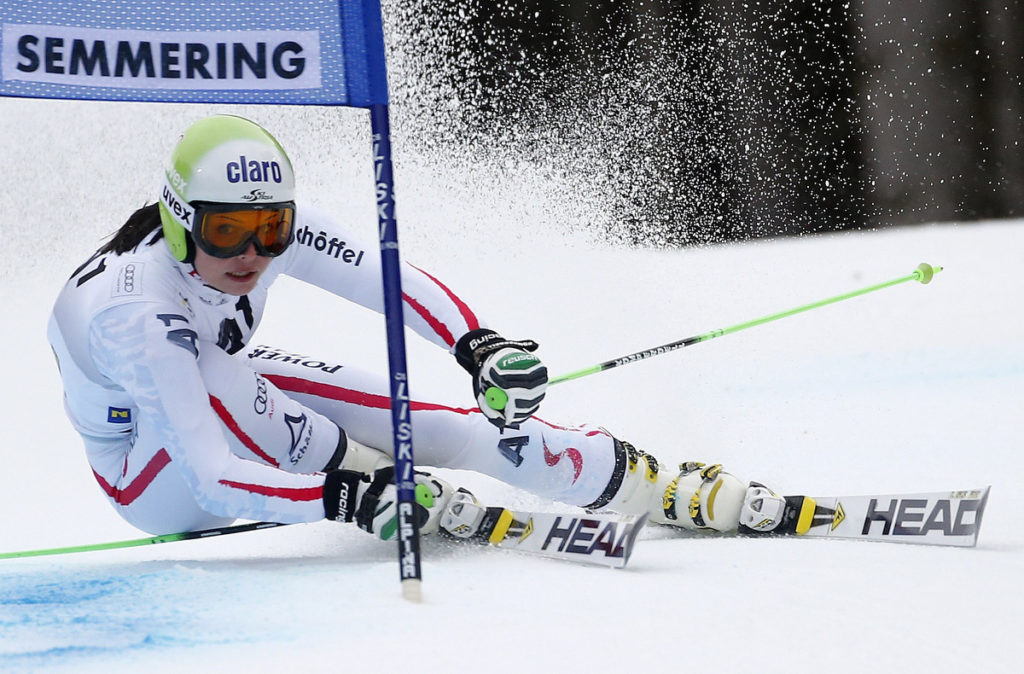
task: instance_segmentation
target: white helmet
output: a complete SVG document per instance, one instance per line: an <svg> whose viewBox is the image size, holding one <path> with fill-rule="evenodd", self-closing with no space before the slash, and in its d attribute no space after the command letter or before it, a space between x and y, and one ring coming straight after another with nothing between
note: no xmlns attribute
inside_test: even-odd
<svg viewBox="0 0 1024 674"><path fill-rule="evenodd" d="M284 241L271 254L280 254L292 240L290 222L294 212L295 181L291 163L282 147L270 133L252 121L233 115L217 115L197 121L187 129L172 152L159 202L159 209L165 238L172 253L178 261L191 261L194 257L194 244L200 243L196 229L196 210L204 204L214 205L237 204L250 209L272 209L287 205L292 209Z"/></svg>

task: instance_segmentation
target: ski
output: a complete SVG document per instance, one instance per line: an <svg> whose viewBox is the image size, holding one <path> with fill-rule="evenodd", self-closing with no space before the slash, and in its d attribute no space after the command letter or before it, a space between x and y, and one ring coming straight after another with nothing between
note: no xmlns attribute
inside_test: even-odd
<svg viewBox="0 0 1024 674"><path fill-rule="evenodd" d="M787 504L782 520L776 529L769 533L752 533L748 530L739 532L761 537L793 535L808 538L828 538L943 546L972 547L976 545L990 487L942 492L832 497L786 496Z"/></svg>
<svg viewBox="0 0 1024 674"><path fill-rule="evenodd" d="M488 544L499 548L574 562L622 569L628 562L637 538L647 519L647 515L623 515L611 513L583 513L575 514L514 511L498 507L486 508L483 520L472 536L465 540Z"/></svg>
<svg viewBox="0 0 1024 674"><path fill-rule="evenodd" d="M739 531L752 537L798 537L909 543L926 545L972 547L976 545L990 488L940 492L830 497L786 496L787 506L778 528L769 533ZM623 569L627 565L639 534L646 522L646 516L629 516L610 513L561 513L518 511L497 507L486 508L480 527L468 538L452 536L451 540L469 540L499 548L586 564ZM214 529L84 545L0 553L0 560L109 550L221 536L288 525L271 522L252 522Z"/></svg>
<svg viewBox="0 0 1024 674"><path fill-rule="evenodd" d="M627 563L646 516L626 516L607 513L593 514L542 513L513 511L502 508L487 508L482 525L470 541L488 543L494 547L589 564L621 568ZM253 522L212 529L84 545L9 552L0 552L0 560L102 551L214 537L290 525L272 522Z"/></svg>

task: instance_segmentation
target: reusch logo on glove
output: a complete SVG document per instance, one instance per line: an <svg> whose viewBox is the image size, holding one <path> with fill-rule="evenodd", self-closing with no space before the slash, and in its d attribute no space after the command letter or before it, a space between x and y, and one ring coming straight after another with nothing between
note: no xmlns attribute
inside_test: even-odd
<svg viewBox="0 0 1024 674"><path fill-rule="evenodd" d="M528 353L515 353L500 359L497 365L500 369L521 370L525 370L530 368L539 363L538 358Z"/></svg>

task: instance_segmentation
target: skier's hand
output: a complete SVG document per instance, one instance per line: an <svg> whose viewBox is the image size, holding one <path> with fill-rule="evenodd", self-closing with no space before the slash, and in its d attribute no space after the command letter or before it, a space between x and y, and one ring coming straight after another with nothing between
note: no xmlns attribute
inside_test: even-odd
<svg viewBox="0 0 1024 674"><path fill-rule="evenodd" d="M499 428L509 427L516 428L536 412L545 395L548 382L547 368L532 352L538 348L538 344L531 340L508 340L489 329L478 329L468 333L461 338L455 348L456 360L473 376L473 393L481 412Z"/></svg>
<svg viewBox="0 0 1024 674"><path fill-rule="evenodd" d="M394 540L397 534L398 520L397 490L394 484L394 466L388 466L367 474L346 470L338 470L327 473L324 489L325 516L329 519L342 522L356 521L357 526L383 540ZM438 521L454 490L447 482L425 473L417 472L414 477L416 483L414 508L421 534L429 534L437 531Z"/></svg>

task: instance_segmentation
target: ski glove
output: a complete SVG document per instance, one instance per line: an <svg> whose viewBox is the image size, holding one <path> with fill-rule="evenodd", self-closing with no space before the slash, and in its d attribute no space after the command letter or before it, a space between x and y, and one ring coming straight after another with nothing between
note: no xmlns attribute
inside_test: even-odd
<svg viewBox="0 0 1024 674"><path fill-rule="evenodd" d="M346 470L338 470L327 473L323 493L326 518L341 522L355 522L357 526L383 540L395 540L398 526L397 509L397 490L394 484L394 466L388 466L367 474ZM438 521L454 490L449 484L426 473L417 472L414 477L416 483L414 508L421 534L429 534L437 531Z"/></svg>
<svg viewBox="0 0 1024 674"><path fill-rule="evenodd" d="M530 353L538 349L538 344L531 340L509 341L490 329L478 329L469 332L458 341L455 348L455 356L460 365L470 373L473 379L473 392L479 408L488 420L500 429L507 427L515 429L536 412L545 395L548 382L548 372L540 359Z"/></svg>

